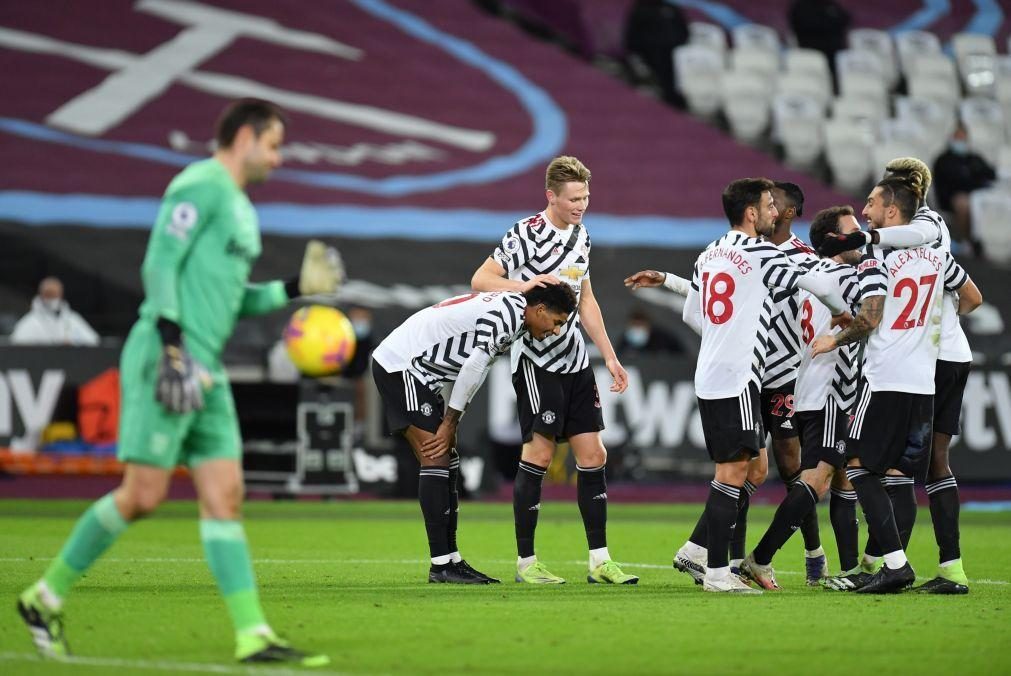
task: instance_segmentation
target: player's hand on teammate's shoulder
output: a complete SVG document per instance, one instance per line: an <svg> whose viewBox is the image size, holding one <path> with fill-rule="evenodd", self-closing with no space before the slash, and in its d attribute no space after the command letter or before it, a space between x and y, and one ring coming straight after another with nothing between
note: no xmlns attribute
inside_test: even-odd
<svg viewBox="0 0 1011 676"><path fill-rule="evenodd" d="M815 338L810 344L813 357L814 356L830 352L837 348L835 337L831 335L825 335Z"/></svg>
<svg viewBox="0 0 1011 676"><path fill-rule="evenodd" d="M626 371L622 366L616 357L605 361L605 363L612 376L613 380L610 390L617 393L622 393L627 389L628 383L628 376Z"/></svg>
<svg viewBox="0 0 1011 676"><path fill-rule="evenodd" d="M543 287L549 284L554 285L560 284L562 281L552 274L539 274L530 279L521 286L520 290L523 294L531 290L536 287Z"/></svg>
<svg viewBox="0 0 1011 676"><path fill-rule="evenodd" d="M305 296L320 294L335 294L345 280L346 276L343 261L339 253L335 247L331 247L318 240L310 240L307 244L300 272L298 287L300 295Z"/></svg>
<svg viewBox="0 0 1011 676"><path fill-rule="evenodd" d="M633 289L657 287L663 285L665 278L665 273L652 270L643 270L633 274L624 280L624 285Z"/></svg>
<svg viewBox="0 0 1011 676"><path fill-rule="evenodd" d="M831 328L840 327L844 329L852 324L853 318L850 312L844 312L840 314L832 316L831 324Z"/></svg>

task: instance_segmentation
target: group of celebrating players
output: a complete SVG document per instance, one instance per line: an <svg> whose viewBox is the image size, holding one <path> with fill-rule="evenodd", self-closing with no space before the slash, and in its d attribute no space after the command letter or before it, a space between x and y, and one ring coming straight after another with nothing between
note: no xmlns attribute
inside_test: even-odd
<svg viewBox="0 0 1011 676"><path fill-rule="evenodd" d="M960 594L969 592L958 546L958 490L946 458L957 425L972 353L957 318L983 302L979 290L951 255L948 228L924 200L932 178L926 164L912 157L892 160L862 209L871 229L862 231L851 206L828 207L813 217L810 246L792 233L792 221L803 214L804 196L797 184L750 177L731 182L721 196L730 231L709 245L697 259L691 278L645 269L624 280L630 289L664 286L686 297L682 319L702 336L694 382L707 449L717 467L706 505L691 536L674 556L674 567L692 576L706 591L755 594L778 589L771 560L797 528L804 534L806 583L861 593L890 593L911 587L916 577L905 555L916 514L915 480L925 481L941 559L937 576L917 589L927 593ZM459 460L454 440L459 419L495 357L510 352L523 445L514 491L518 583L563 584L537 557L533 547L542 483L557 441L568 440L577 463L577 499L589 545L589 583L636 584L611 558L606 543L607 496L600 402L579 326L586 328L613 378L611 391L622 392L628 379L608 339L589 279L589 237L581 220L588 206L590 172L576 157L555 157L546 171L546 210L515 224L472 278L473 291L415 313L376 349L373 368L392 432L404 434L420 462L419 495L431 552L430 582L485 584L499 581L474 569L462 557L456 544ZM789 492L753 552L745 554L749 498L767 477L766 435ZM831 490L830 514L843 572L829 578L815 505ZM862 558L858 552L857 500L865 513L870 534ZM439 390L455 380L448 405Z"/></svg>
<svg viewBox="0 0 1011 676"><path fill-rule="evenodd" d="M795 184L748 178L730 183L721 196L731 230L701 252L690 279L646 269L624 280L630 288L664 286L686 297L683 317L702 337L695 382L707 449L717 466L705 510L673 562L710 592L751 593L778 588L770 561L797 527L804 533L808 582L862 593L904 590L916 579L904 553L917 512L912 483L925 479L940 556L939 575L918 589L933 593L968 593L959 551L957 486L947 463L948 445L957 428L971 354L957 317L982 303L979 291L952 257L946 224L925 202L931 173L921 161L905 157L891 162L862 210L872 229L862 232L850 207L830 207L814 216L810 247L791 233L791 222L803 212L803 193ZM72 587L135 521L150 514L164 501L175 466L188 465L199 497L201 543L235 630L235 658L243 662L287 662L315 667L329 662L328 656L300 651L273 632L262 609L241 517L243 493L240 428L221 355L239 317L273 311L298 297L335 293L344 276L339 256L318 242L310 242L297 276L251 285L249 274L261 250L258 218L244 190L279 167L287 117L270 101L244 99L230 103L217 122L215 155L186 167L167 187L141 271L146 296L121 356L122 402L118 454L125 467L121 485L88 507L42 576L20 594L16 606L39 651L48 658L68 656L62 606ZM390 334L373 352L373 371L391 433L404 435L420 462L419 496L430 548L429 582L475 584L499 582L466 563L456 544L460 455L456 451L456 426L495 358L509 351L524 444L513 491L518 583L563 584L534 554L542 481L559 441L567 440L577 463L577 498L589 549L587 580L592 583L636 584L611 557L606 543L607 497L601 404L580 326L589 334L612 376L611 392L624 392L628 380L611 344L589 280L590 238L582 221L589 202L590 172L577 158L564 156L553 159L545 172L546 209L513 225L472 277L473 291L419 311ZM750 496L767 476L766 431L789 491L756 549L745 557L745 526ZM814 506L832 487L830 511L843 573L829 579ZM858 561L856 500L868 519L869 539ZM452 383L448 404L440 392Z"/></svg>

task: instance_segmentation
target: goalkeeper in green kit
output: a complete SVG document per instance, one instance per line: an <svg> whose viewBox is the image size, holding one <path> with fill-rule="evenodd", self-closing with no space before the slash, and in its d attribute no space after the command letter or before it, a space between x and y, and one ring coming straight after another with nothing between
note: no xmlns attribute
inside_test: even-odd
<svg viewBox="0 0 1011 676"><path fill-rule="evenodd" d="M247 185L264 181L279 164L286 117L276 104L245 98L230 104L217 123L215 156L188 166L168 186L149 242L141 273L146 297L120 357L122 406L118 445L119 459L126 464L121 486L94 503L79 519L65 544L42 577L19 596L17 607L42 655L58 658L69 654L61 607L71 587L134 521L151 513L165 497L176 465L188 466L199 498L199 532L207 561L223 597L236 634L236 659L245 662L284 662L316 667L329 661L325 655L307 655L276 635L263 615L240 514L243 491L240 435L233 398L220 357L239 317L272 312L296 296L335 292L344 274L337 252L317 242L309 242L298 279L248 284L251 269L262 250L257 216L244 190Z"/></svg>

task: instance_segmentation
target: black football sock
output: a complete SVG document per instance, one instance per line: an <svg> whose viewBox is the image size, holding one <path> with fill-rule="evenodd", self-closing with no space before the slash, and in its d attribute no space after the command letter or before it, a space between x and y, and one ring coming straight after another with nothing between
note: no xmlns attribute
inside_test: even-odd
<svg viewBox="0 0 1011 676"><path fill-rule="evenodd" d="M750 497L754 494L757 489L756 485L749 481L745 481L744 485L740 493L740 497L738 503L738 513L734 528L730 546L730 561L743 559L746 555L747 521L750 503Z"/></svg>
<svg viewBox="0 0 1011 676"><path fill-rule="evenodd" d="M803 481L795 481L792 486L787 496L777 509L772 522L754 550L753 554L756 562L761 565L766 565L770 564L774 555L788 540L792 535L798 529L808 513L814 509L817 502L817 493Z"/></svg>
<svg viewBox="0 0 1011 676"><path fill-rule="evenodd" d="M833 488L831 492L830 505L830 517L836 540L840 560L841 570L845 572L854 569L858 564L858 547L859 527L856 512L857 496L855 491L837 489Z"/></svg>
<svg viewBox="0 0 1011 676"><path fill-rule="evenodd" d="M606 547L607 497L606 488L605 465L592 468L585 468L577 466L577 501L584 525L589 550Z"/></svg>
<svg viewBox="0 0 1011 676"><path fill-rule="evenodd" d="M444 467L423 467L419 471L419 500L424 519L430 550L430 554L433 559L450 555L448 538L449 496L448 486L449 470Z"/></svg>
<svg viewBox="0 0 1011 676"><path fill-rule="evenodd" d="M904 476L886 476L886 490L892 503L893 511L903 550L907 550L917 513L916 499L913 478Z"/></svg>
<svg viewBox="0 0 1011 676"><path fill-rule="evenodd" d="M939 550L939 562L943 563L955 560L960 558L960 544L959 521L960 503L957 483L953 476L948 476L939 479L933 480L926 484L926 490L928 494L930 503L930 511L936 540Z"/></svg>
<svg viewBox="0 0 1011 676"><path fill-rule="evenodd" d="M459 480L460 457L454 448L450 454L449 472L448 479L448 487L449 511L447 528L448 544L450 553L458 552L457 537L459 502L458 484Z"/></svg>
<svg viewBox="0 0 1011 676"><path fill-rule="evenodd" d="M522 558L534 556L534 536L539 513L542 482L547 469L521 460L514 485L514 516L518 555Z"/></svg>
<svg viewBox="0 0 1011 676"><path fill-rule="evenodd" d="M853 485L865 514L869 530L881 551L887 553L902 550L901 542L896 524L891 502L887 493L878 476L871 474L868 470L858 467L851 467L846 470L847 477Z"/></svg>
<svg viewBox="0 0 1011 676"><path fill-rule="evenodd" d="M819 527L817 513L817 506L804 517L804 520L799 527L804 540L804 547L806 551L813 551L821 547ZM785 481L788 487L787 492L799 481L801 472L799 471L794 475Z"/></svg>
<svg viewBox="0 0 1011 676"><path fill-rule="evenodd" d="M708 516L704 508L699 518L692 533L689 537L690 542L702 548L708 547Z"/></svg>
<svg viewBox="0 0 1011 676"><path fill-rule="evenodd" d="M729 566L728 548L734 526L737 519L740 496L742 488L713 480L711 486L705 509L708 522L707 534L708 562L708 568L713 569L725 568Z"/></svg>

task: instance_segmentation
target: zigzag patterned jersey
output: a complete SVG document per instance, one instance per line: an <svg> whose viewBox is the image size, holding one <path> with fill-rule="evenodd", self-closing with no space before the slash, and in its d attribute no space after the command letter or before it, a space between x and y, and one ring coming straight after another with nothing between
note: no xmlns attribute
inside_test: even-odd
<svg viewBox="0 0 1011 676"><path fill-rule="evenodd" d="M589 255L591 244L586 228L579 223L563 230L549 223L546 213L542 212L518 222L508 230L491 256L505 269L509 279L526 281L540 274L552 274L571 286L579 299L583 278L589 279ZM551 335L542 340L535 340L528 333L514 345L512 353L512 369L516 372L521 354L525 355L538 366L552 372L569 373L577 372L589 366L584 339L579 327L578 312L573 312L557 336Z"/></svg>

